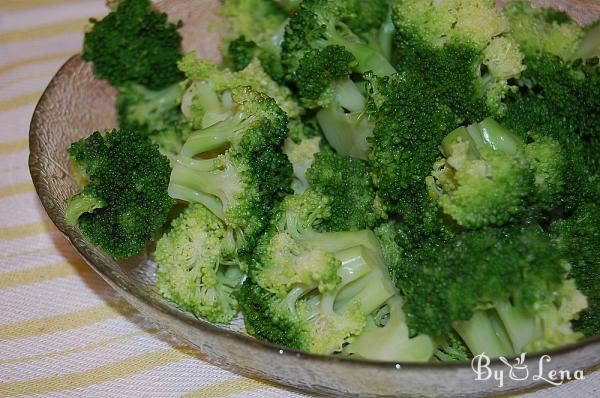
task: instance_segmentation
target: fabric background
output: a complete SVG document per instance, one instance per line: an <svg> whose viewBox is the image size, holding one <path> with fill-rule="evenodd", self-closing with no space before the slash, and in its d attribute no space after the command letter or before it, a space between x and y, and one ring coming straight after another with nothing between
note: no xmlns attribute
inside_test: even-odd
<svg viewBox="0 0 600 398"><path fill-rule="evenodd" d="M82 39L82 30L89 17L102 17L107 11L102 0L0 0L0 396L96 397L307 397L264 382L245 378L210 364L202 354L146 326L140 316L117 296L109 286L87 267L47 218L37 199L27 167L29 123L37 100L53 75L69 56L79 51ZM586 380L573 382L558 388L545 389L522 397L600 397L600 371L586 376Z"/></svg>

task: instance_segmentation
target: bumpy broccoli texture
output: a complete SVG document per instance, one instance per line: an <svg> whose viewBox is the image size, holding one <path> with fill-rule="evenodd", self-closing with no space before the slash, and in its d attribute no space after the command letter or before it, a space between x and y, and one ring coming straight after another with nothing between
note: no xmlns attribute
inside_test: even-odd
<svg viewBox="0 0 600 398"><path fill-rule="evenodd" d="M167 15L153 9L150 0L125 0L120 2L117 8L101 20L91 19L92 27L90 31L85 34L82 56L84 60L93 62L94 74L98 77L117 87L129 82L137 83L152 89L161 89L182 79L182 75L177 68L177 62L181 57L181 37L178 32L179 24L174 24L167 21Z"/></svg>
<svg viewBox="0 0 600 398"><path fill-rule="evenodd" d="M600 262L596 253L600 240L600 111L600 26L580 26L562 12L530 6L528 1L512 1L500 10L494 0L223 0L220 14L225 31L221 63L180 52L179 24L172 24L146 0L111 1L112 12L87 32L82 56L94 63L94 73L119 89L116 105L121 130L98 132L72 146L68 153L83 191L68 201L65 218L79 227L88 240L119 260L141 253L148 241L156 241L157 290L182 309L216 324L243 321L246 332L260 340L293 350L357 359L416 362L466 361L483 352L492 357L549 350L600 334Z"/></svg>
<svg viewBox="0 0 600 398"><path fill-rule="evenodd" d="M125 258L139 254L144 248L146 242L154 239L156 232L166 224L168 214L175 201L167 195L170 171L168 159L160 154L157 146L150 143L142 136L132 131L109 130L102 132L95 132L89 137L73 143L68 151L72 166L80 182L83 186L83 191L68 200L65 217L69 224L78 225L86 239L117 259Z"/></svg>

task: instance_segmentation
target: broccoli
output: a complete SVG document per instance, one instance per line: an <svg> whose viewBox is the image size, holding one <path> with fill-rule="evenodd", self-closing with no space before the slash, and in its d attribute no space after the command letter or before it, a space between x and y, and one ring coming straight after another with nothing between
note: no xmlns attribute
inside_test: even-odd
<svg viewBox="0 0 600 398"><path fill-rule="evenodd" d="M550 229L553 235L557 238L558 246L562 254L571 263L570 277L574 278L578 287L587 298L590 307L582 313L580 318L574 322L574 328L588 336L600 336L600 291L597 286L600 279L600 262L595 251L600 245L600 205L591 202L581 206L573 216L567 219L559 220L552 224Z"/></svg>
<svg viewBox="0 0 600 398"><path fill-rule="evenodd" d="M315 156L321 149L322 138L318 136L310 138L305 138L297 142L290 138L286 139L283 149L293 167L293 175L294 177L291 186L295 194L302 194L308 189L309 185L307 176L307 172L314 162Z"/></svg>
<svg viewBox="0 0 600 398"><path fill-rule="evenodd" d="M500 116L504 111L503 98L516 89L511 80L517 78L523 70L522 55L516 42L508 33L510 27L505 17L497 11L493 0L444 0L440 1L400 0L394 7L393 19L396 30L394 66L400 71L411 71L423 80L423 84L467 123L475 122L489 116Z"/></svg>
<svg viewBox="0 0 600 398"><path fill-rule="evenodd" d="M536 351L552 348L577 341L582 335L572 330L571 322L587 304L584 296L575 286L574 280L567 278L568 266L549 236L535 227L508 227L504 228L486 228L460 233L442 243L438 241L427 242L422 248L405 253L403 260L395 265L398 286L406 298L405 309L409 328L417 333L433 335L444 335L453 330L457 332L474 355L484 352L491 356L510 355L524 351Z"/></svg>
<svg viewBox="0 0 600 398"><path fill-rule="evenodd" d="M504 6L503 12L506 16L510 25L512 35L523 53L530 56L545 54L551 54L566 60L574 60L585 35L585 29L569 18L567 14L553 9L533 8L529 1L512 1Z"/></svg>
<svg viewBox="0 0 600 398"><path fill-rule="evenodd" d="M372 148L369 157L373 181L383 206L389 211L405 215L411 211L407 207L406 202L412 202L416 199L420 200L425 178L431 171L431 166L437 158L437 148L445 135L460 125L460 118L430 90L423 86L419 78L409 73L401 73L383 78L373 77L368 81L369 99L367 106L375 123L372 137L366 139Z"/></svg>
<svg viewBox="0 0 600 398"><path fill-rule="evenodd" d="M169 194L174 198L193 203L202 203L229 227L233 229L240 253L246 252L254 247L255 241L263 231L267 224L273 203L288 192L292 168L281 148L288 131L287 126L288 118L272 99L247 87L231 89L232 114L225 119L204 129L193 132L185 143L172 171L169 187Z"/></svg>
<svg viewBox="0 0 600 398"><path fill-rule="evenodd" d="M241 285L243 274L240 262L235 256L235 242L233 242L232 233L217 217L201 204L191 204L172 222L170 230L158 240L154 257L157 262L157 289L161 294L197 316L201 316L212 322L229 323L239 311L239 306L235 296Z"/></svg>
<svg viewBox="0 0 600 398"><path fill-rule="evenodd" d="M292 96L291 92L285 86L280 86L265 74L258 62L251 62L244 70L237 72L219 68L214 62L207 60L197 60L195 53L185 55L179 63L179 67L186 75L185 89L182 99L181 109L185 119L189 121L194 128L205 128L234 114L234 104L231 99L231 90L237 87L246 86L272 97L287 114L289 118L296 118L301 114L301 109Z"/></svg>
<svg viewBox="0 0 600 398"><path fill-rule="evenodd" d="M122 259L137 255L143 250L147 241L154 239L157 232L167 221L168 214L175 202L167 194L170 169L168 159L160 154L157 146L150 143L142 135L129 131L108 130L103 132L95 132L89 137L73 143L68 150L71 165L83 186L83 191L69 199L66 204L65 219L71 225L78 225L86 239L117 259Z"/></svg>
<svg viewBox="0 0 600 398"><path fill-rule="evenodd" d="M392 361L423 362L429 361L434 354L435 346L431 337L426 335L419 335L411 337L406 321L406 317L402 309L403 299L396 294L386 302L385 306L367 319L365 327L361 334L352 339L350 343L343 348L343 354L364 359Z"/></svg>
<svg viewBox="0 0 600 398"><path fill-rule="evenodd" d="M157 144L162 154L170 158L178 154L190 131L191 126L183 121L180 109L181 98L183 91L180 83L176 83L161 90L154 91L134 83L128 83L119 88L116 104L119 120L119 126L121 130L130 130L135 131L149 138L151 142Z"/></svg>
<svg viewBox="0 0 600 398"><path fill-rule="evenodd" d="M346 80L351 73L363 73L371 71L377 75L384 76L392 74L395 70L376 45L364 42L348 25L354 20L356 26L364 33L370 28L362 18L361 2L350 0L339 1L315 0L305 0L293 14L285 30L284 39L281 46L281 57L287 80L298 92L302 105L312 108L327 105L334 95L336 83ZM345 19L349 16L355 16L349 21Z"/></svg>
<svg viewBox="0 0 600 398"><path fill-rule="evenodd" d="M224 17L230 31L229 35L224 39L224 64L234 71L240 71L247 67L253 59L257 59L266 73L275 81L279 83L284 83L284 73L280 57L280 48L284 32L284 28L287 23L287 14L283 8L273 0L224 0L221 13Z"/></svg>
<svg viewBox="0 0 600 398"><path fill-rule="evenodd" d="M348 339L362 331L367 315L382 306L396 291L386 269L378 242L372 231L319 233L313 227L331 214L329 198L309 190L302 195L289 196L283 201L271 227L262 238L249 265L249 277L242 287L239 299L248 332L260 339L287 347L322 354L339 352Z"/></svg>
<svg viewBox="0 0 600 398"><path fill-rule="evenodd" d="M533 132L529 134L530 143L524 144L520 138L488 117L481 122L456 129L443 139L440 149L446 158L435 163L431 176L426 178L429 194L440 207L461 226L475 228L490 224L499 225L520 219L542 219L544 215L561 208L567 169L567 160L559 142L549 137Z"/></svg>
<svg viewBox="0 0 600 398"><path fill-rule="evenodd" d="M177 68L177 63L181 56L181 37L178 32L181 23L175 24L167 22L167 15L153 9L150 0L125 0L119 3L118 8L99 21L95 19L89 19L93 26L91 30L85 34L82 54L82 58L93 63L94 74L100 79L104 79L114 86L118 87L130 82L139 84L153 90L161 89L181 80L184 76Z"/></svg>
<svg viewBox="0 0 600 398"><path fill-rule="evenodd" d="M371 181L369 168L367 163L361 160L337 154L329 149L324 149L315 155L313 163L306 173L309 188L322 195L331 196L331 217L320 223L318 229L324 231L353 231L372 228L376 225L379 215L375 198L375 192Z"/></svg>

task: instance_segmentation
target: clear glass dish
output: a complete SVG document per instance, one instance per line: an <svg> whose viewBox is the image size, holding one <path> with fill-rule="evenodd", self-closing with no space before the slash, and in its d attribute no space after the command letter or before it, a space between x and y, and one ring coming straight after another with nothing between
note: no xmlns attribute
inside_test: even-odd
<svg viewBox="0 0 600 398"><path fill-rule="evenodd" d="M260 342L244 333L243 324L239 321L227 326L214 325L180 310L173 304L163 299L154 288L155 275L153 262L145 255L125 262L116 262L96 248L85 241L78 229L68 226L64 219L65 200L77 192L78 188L70 173L66 151L71 143L96 131L117 126L114 104L116 91L104 82L95 79L90 66L77 55L71 58L57 73L40 99L32 119L29 138L30 146L29 168L37 193L50 218L92 268L131 304L162 328L178 336L222 366L234 369L241 374L264 379L315 393L348 396L375 397L478 397L512 392L550 385L532 375L546 375L553 370L573 371L590 369L600 363L600 337L592 338L545 353L528 354L521 366L528 367L529 377L518 382L505 375L502 389L496 379L477 380L470 363L432 364L394 363L353 360L332 356L320 356L284 349ZM502 361L492 360L488 368L506 373L510 370ZM544 354L550 354L551 362L542 361Z"/></svg>

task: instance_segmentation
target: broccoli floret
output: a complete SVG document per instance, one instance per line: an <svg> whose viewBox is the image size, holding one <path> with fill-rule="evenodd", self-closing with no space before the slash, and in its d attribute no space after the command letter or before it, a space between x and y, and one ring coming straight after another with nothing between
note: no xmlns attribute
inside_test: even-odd
<svg viewBox="0 0 600 398"><path fill-rule="evenodd" d="M331 196L331 217L321 223L318 228L323 231L355 231L374 227L378 218L378 211L376 207L374 188L371 181L369 168L367 163L361 160L337 154L329 149L324 149L315 155L313 164L306 173L310 188L319 194Z"/></svg>
<svg viewBox="0 0 600 398"><path fill-rule="evenodd" d="M524 147L518 138L491 119L486 119L480 123L457 129L452 132L442 141L441 148L445 158L435 163L433 173L426 180L430 196L436 201L446 214L450 216L461 226L475 228L490 224L501 225L507 222L517 214L522 214L527 206L526 198L531 194L534 184L534 174L524 151Z"/></svg>
<svg viewBox="0 0 600 398"><path fill-rule="evenodd" d="M266 227L273 203L289 190L292 168L281 148L288 131L287 126L288 118L272 99L247 87L231 89L232 114L224 120L204 129L192 133L184 145L173 169L169 186L169 194L174 198L193 203L202 203L229 227L233 229L240 254L255 247L255 241Z"/></svg>
<svg viewBox="0 0 600 398"><path fill-rule="evenodd" d="M574 322L575 330L582 332L587 336L600 336L600 292L598 288L600 281L600 261L595 250L600 246L600 207L595 203L584 204L571 218L555 222L551 227L552 233L557 237L558 245L563 256L569 261L572 266L570 276L575 279L577 287L582 291L587 298L590 307L582 313L580 319Z"/></svg>
<svg viewBox="0 0 600 398"><path fill-rule="evenodd" d="M364 42L348 25L353 20L363 33L367 28L365 19L361 21L360 2L344 1L313 0L304 2L293 14L286 28L282 48L282 61L288 82L297 89L304 104L309 107L316 107L325 105L332 99L334 91L333 84L346 79L352 72L363 73L372 70L376 75L385 76L392 74L395 70L376 45Z"/></svg>
<svg viewBox="0 0 600 398"><path fill-rule="evenodd" d="M167 15L153 9L150 0L125 0L120 2L118 8L99 21L95 19L89 20L93 25L92 29L85 34L82 54L82 58L93 63L94 73L98 78L107 80L111 85L119 87L128 82L136 83L154 90L161 89L181 80L184 76L177 68L177 63L181 56L181 37L178 32L181 23L175 24L167 22Z"/></svg>
<svg viewBox="0 0 600 398"><path fill-rule="evenodd" d="M279 83L284 83L284 73L280 58L281 44L283 38L284 28L287 23L287 14L283 8L273 0L224 0L221 13L224 17L230 32L224 40L224 63L235 71L243 70L254 59L258 59L264 70L273 80Z"/></svg>
<svg viewBox="0 0 600 398"><path fill-rule="evenodd" d="M157 288L160 293L183 308L212 322L227 323L240 311L236 296L242 281L243 273L235 256L235 242L233 242L231 231L227 229L223 222L201 204L191 204L172 222L170 230L158 240L154 256L158 264L157 273Z"/></svg>
<svg viewBox="0 0 600 398"><path fill-rule="evenodd" d="M425 177L430 173L432 165L437 158L438 146L445 135L460 125L460 120L447 105L441 103L439 97L422 85L419 78L407 73L403 73L384 78L374 78L369 81L370 100L368 105L375 124L373 135L368 141L372 148L369 156L373 181L378 190L378 194L384 207L393 212L401 212L407 208L404 202L412 202L414 198L420 198L423 191Z"/></svg>
<svg viewBox="0 0 600 398"><path fill-rule="evenodd" d="M367 318L366 325L361 334L351 340L349 344L344 347L342 354L357 358L385 361L425 362L430 360L434 354L435 346L431 337L426 335L418 335L411 338L406 321L406 317L402 308L404 299L396 295L389 299L384 306L375 314Z"/></svg>
<svg viewBox="0 0 600 398"><path fill-rule="evenodd" d="M169 161L159 153L158 147L147 141L145 137L130 131L109 130L102 132L95 132L89 137L73 143L67 152L80 181L84 181L83 191L68 200L65 215L67 222L72 225L78 225L85 238L116 259L122 259L139 254L144 248L146 242L153 239L156 233L167 221L167 216L174 202L167 194L170 170Z"/></svg>
<svg viewBox="0 0 600 398"><path fill-rule="evenodd" d="M489 356L510 355L524 351L548 349L577 341L582 335L573 331L570 323L586 305L586 298L576 289L573 279L567 279L568 265L562 258L558 249L547 235L534 227L510 227L506 228L489 228L461 233L443 243L433 242L406 254L396 273L398 286L406 298L405 310L409 327L417 333L444 335L453 329L460 335L472 353L476 355L485 351Z"/></svg>
<svg viewBox="0 0 600 398"><path fill-rule="evenodd" d="M314 225L331 215L328 198L309 190L302 195L287 196L281 205L273 226L261 239L249 267L249 279L245 282L239 297L247 331L258 338L279 345L315 353L326 354L340 351L349 338L361 332L367 315L383 305L388 298L395 294L395 289L387 272L377 240L371 231L320 233L314 230Z"/></svg>
<svg viewBox="0 0 600 398"><path fill-rule="evenodd" d="M544 54L550 54L555 55L565 60L573 60L585 34L585 29L569 18L567 14L553 9L533 8L529 1L512 1L504 6L503 13L507 16L513 37L517 42L522 52L532 56Z"/></svg>
<svg viewBox="0 0 600 398"><path fill-rule="evenodd" d="M263 71L260 64L256 61L252 62L244 69L238 72L232 72L227 69L220 69L214 62L207 60L198 60L194 52L185 56L179 64L179 68L185 73L187 79L183 96L181 110L186 119L190 121L194 128L205 128L219 121L225 120L235 112L233 103L231 99L231 90L237 87L245 86L274 98L276 102L287 114L291 119L300 116L301 109L294 99L289 89L276 83Z"/></svg>
<svg viewBox="0 0 600 398"><path fill-rule="evenodd" d="M147 137L154 143L158 145L161 153L170 158L178 154L190 131L191 127L188 123L183 122L180 107L183 90L180 83L176 83L161 90L154 91L134 83L129 83L119 88L116 104L119 120L119 126L121 130L131 130Z"/></svg>
<svg viewBox="0 0 600 398"><path fill-rule="evenodd" d="M438 98L450 107L467 122L472 123L491 115L501 115L504 111L503 99L507 93L515 89L511 84L511 79L518 77L523 70L522 55L514 39L507 33L510 29L507 21L502 14L497 11L493 0L446 0L440 1L400 0L394 7L393 19L396 27L395 52L395 66L400 71L412 71L420 76L428 90L434 91Z"/></svg>
<svg viewBox="0 0 600 398"><path fill-rule="evenodd" d="M447 335L436 338L435 341L437 347L434 356L436 360L443 362L468 361L470 352L465 344L457 333L452 331Z"/></svg>

